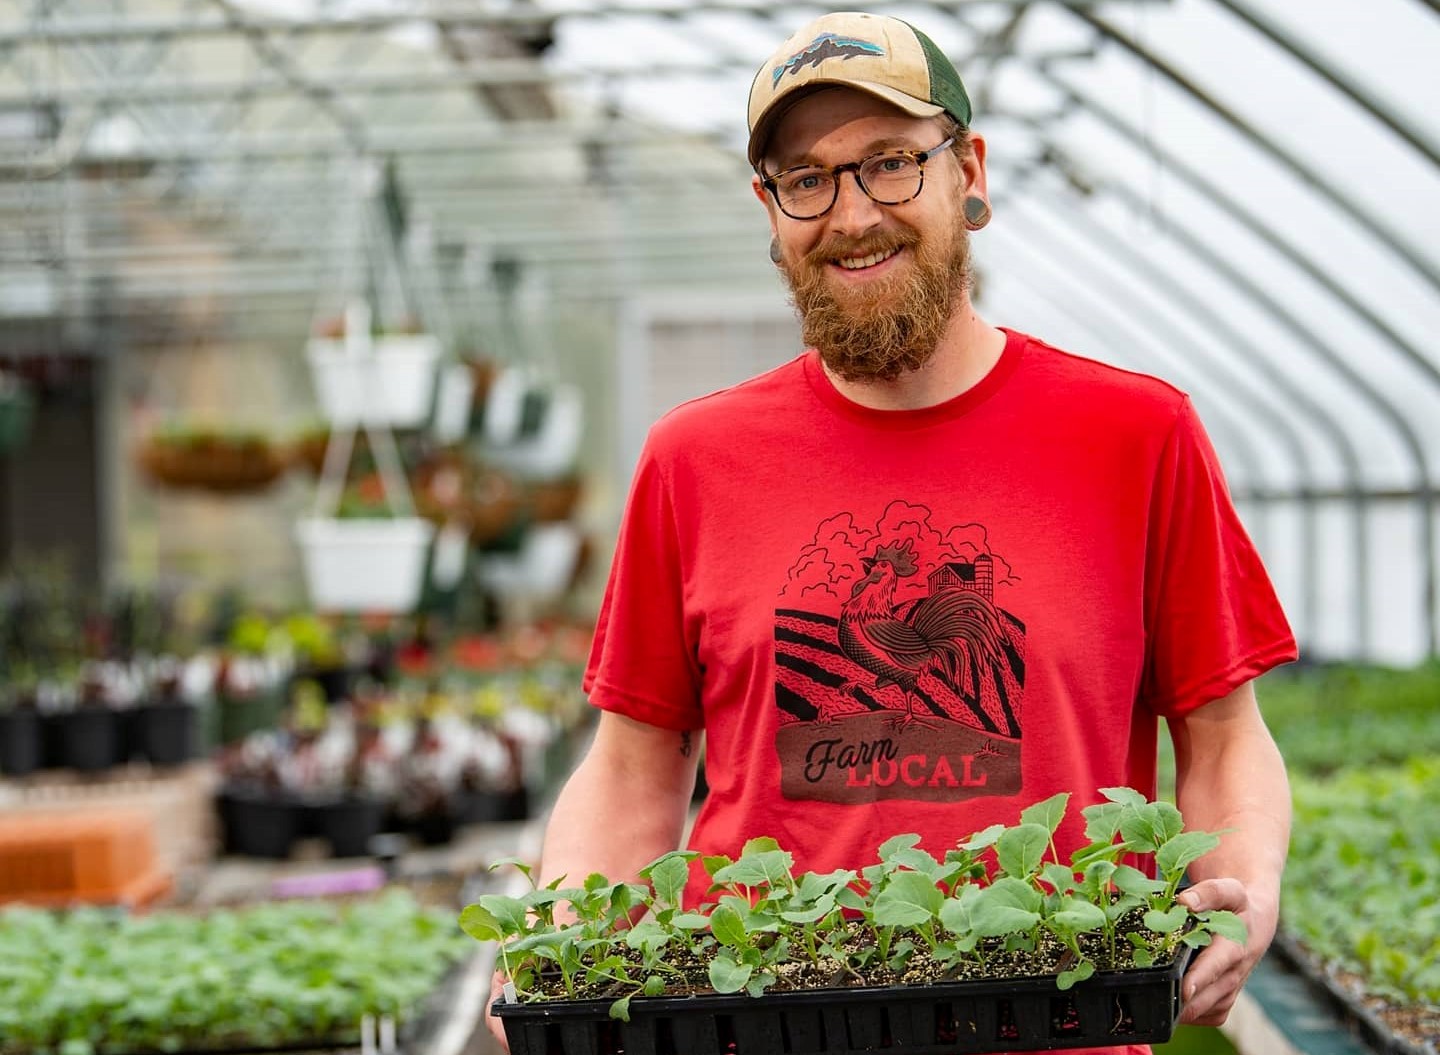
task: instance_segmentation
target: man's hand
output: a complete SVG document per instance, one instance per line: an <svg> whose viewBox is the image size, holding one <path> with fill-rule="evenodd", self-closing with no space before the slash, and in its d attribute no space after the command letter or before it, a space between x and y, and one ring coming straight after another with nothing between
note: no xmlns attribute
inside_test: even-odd
<svg viewBox="0 0 1440 1055"><path fill-rule="evenodd" d="M1198 882L1178 895L1177 900L1196 912L1227 910L1237 913L1247 925L1248 941L1243 947L1225 938L1217 937L1195 957L1182 980L1183 1009L1180 1022L1189 1025L1218 1026L1225 1022L1246 980L1272 940L1277 923L1277 911L1274 906L1253 903L1239 879L1217 878Z"/></svg>
<svg viewBox="0 0 1440 1055"><path fill-rule="evenodd" d="M503 971L497 970L493 973L489 997L485 1005L484 1016L485 1023L500 1049L508 1054L509 1048L502 1020L493 1014L490 1009L494 1002L501 999L503 986L506 980Z"/></svg>

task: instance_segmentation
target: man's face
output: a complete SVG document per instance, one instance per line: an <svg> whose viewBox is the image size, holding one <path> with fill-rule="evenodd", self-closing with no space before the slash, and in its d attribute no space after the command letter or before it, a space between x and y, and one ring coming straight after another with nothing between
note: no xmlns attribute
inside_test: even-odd
<svg viewBox="0 0 1440 1055"><path fill-rule="evenodd" d="M829 370L847 381L889 381L928 362L954 315L965 306L970 273L968 242L961 205L966 186L974 178L948 150L926 162L922 194L901 205L880 205L863 194L851 173L841 173L838 197L831 211L816 220L794 220L778 210L769 194L761 189L783 257L780 266L802 318L804 340L818 350ZM822 90L796 104L777 125L764 163L767 174L797 164L835 165L859 160L879 150L895 148L926 152L948 135L939 120L914 118L871 96L845 89Z"/></svg>

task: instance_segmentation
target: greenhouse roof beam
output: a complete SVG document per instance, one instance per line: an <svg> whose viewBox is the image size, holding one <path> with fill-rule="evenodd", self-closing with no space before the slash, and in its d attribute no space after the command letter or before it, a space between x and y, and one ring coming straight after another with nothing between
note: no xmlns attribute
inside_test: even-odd
<svg viewBox="0 0 1440 1055"><path fill-rule="evenodd" d="M483 66L456 63L452 68L326 78L322 85L279 71L277 76L253 76L240 80L177 80L157 83L145 78L123 83L63 85L0 96L0 109L22 109L35 106L99 103L117 99L142 104L185 102L222 101L237 97L255 97L294 95L332 100L349 95L396 95L495 85L570 85L586 81L619 81L674 76L719 76L753 71L753 64L736 61L709 63L702 67L684 62L646 64L644 68L616 65L590 65L583 69L557 70L529 58L486 58ZM1046 59L1050 61L1092 59L1096 50L1087 46L1027 55L1026 60Z"/></svg>
<svg viewBox="0 0 1440 1055"><path fill-rule="evenodd" d="M1440 366L1344 285L1334 278L1331 271L1321 266L1274 226L1202 173L1159 144L1113 110L1098 101L1082 94L1064 79L1049 73L1047 78L1077 105L1129 141L1146 149L1163 154L1168 171L1258 236L1378 334L1421 374L1429 385L1440 391Z"/></svg>
<svg viewBox="0 0 1440 1055"><path fill-rule="evenodd" d="M765 5L744 0L672 0L668 2L550 5L539 9L483 10L477 5L452 5L404 11L358 13L332 17L293 18L253 15L245 20L258 31L291 35L316 33L379 32L410 25L426 24L514 29L545 27L563 19L595 19L616 16L647 16L672 17L703 13L772 14ZM42 44L47 45L230 35L233 30L228 20L221 18L181 20L128 18L124 19L68 19L35 23L29 28L0 30L0 48L17 45ZM1035 0L946 0L945 8L966 7L1027 6ZM876 10L906 5L903 0L870 0L866 8ZM1050 5L1082 8L1094 0L1046 0ZM1168 4L1172 0L1126 0L1132 4Z"/></svg>
<svg viewBox="0 0 1440 1055"><path fill-rule="evenodd" d="M1344 355L1290 309L1264 291L1264 284L1255 281L1180 223L1169 227L1170 236L1225 280L1236 292L1256 305L1298 339L1300 346L1316 354L1349 382L1366 403L1392 424L1417 471L1415 490L1422 512L1420 560L1426 571L1424 585L1427 654L1440 654L1440 610L1436 603L1440 593L1440 568L1435 543L1435 509L1436 487L1431 459L1412 423L1352 365ZM1142 196L1123 183L1103 181L1095 185L1096 190L1113 194L1133 210L1146 207ZM1058 150L1055 159L1073 166Z"/></svg>
<svg viewBox="0 0 1440 1055"><path fill-rule="evenodd" d="M1210 0L1228 11L1340 92L1420 153L1434 166L1440 167L1440 150L1417 128L1362 87L1304 46L1278 24L1239 0Z"/></svg>
<svg viewBox="0 0 1440 1055"><path fill-rule="evenodd" d="M1405 263L1434 289L1440 293L1440 272L1387 221L1359 203L1353 195L1346 192L1305 161L1254 126L1148 47L1085 6L1067 6L1070 13L1162 75L1251 143L1320 195L1339 211L1348 216Z"/></svg>
<svg viewBox="0 0 1440 1055"><path fill-rule="evenodd" d="M1337 426L1335 418L1307 394L1302 385L1272 362L1266 348L1226 321L1223 315L1207 308L1201 294L1172 274L1171 269L1136 249L1130 240L1120 237L1082 208L1068 208L1062 213L1066 226L1079 223L1084 229L1080 236L1120 263L1143 284L1179 307L1203 329L1212 332L1225 344L1240 353L1251 369L1285 398L1334 448L1345 471L1344 495L1351 500L1357 520L1356 543L1364 540L1364 525L1358 523L1362 508L1354 498L1360 493L1363 471L1358 450L1349 432ZM1311 450L1284 417L1265 411L1274 421L1281 422L1287 446L1301 470L1302 484L1301 499L1310 505L1302 526L1306 538L1302 548L1309 563L1308 575L1302 580L1304 625L1312 629L1319 624L1317 584L1323 580L1322 556L1316 541L1316 514L1313 498L1319 491ZM1363 651L1369 648L1369 623L1362 560L1353 568L1356 579L1357 624L1361 629ZM1048 207L1048 200L1033 195L1026 198ZM1212 363L1223 364L1222 360L1207 356ZM1059 174L1073 187L1064 170Z"/></svg>
<svg viewBox="0 0 1440 1055"><path fill-rule="evenodd" d="M322 85L306 76L292 56L271 38L269 30L254 24L231 0L211 0L231 29L241 35L262 64L276 71L292 89L311 100L317 108L337 125L354 151L362 154L369 151L363 121L336 98L328 83ZM249 94L240 86L223 98L248 98ZM138 101L155 101L142 91ZM192 94L183 98L198 99L202 97ZM123 93L125 86L118 86Z"/></svg>
<svg viewBox="0 0 1440 1055"><path fill-rule="evenodd" d="M1011 243L1040 266L1031 271L1027 264L1027 276L1032 280L1023 288L1026 294L1040 297L1050 309L1066 317L1069 323L1089 331L1098 343L1118 335L1120 347L1154 350L1161 345L1129 309L1128 301L1122 311L1114 306L1112 291L1106 289L1090 290L1043 253L1018 238ZM1208 400L1207 414L1209 426L1216 437L1224 436L1225 445L1241 468L1247 487L1263 488L1261 462L1256 446L1247 431L1256 427L1255 422L1247 419L1224 400ZM1201 392L1209 387L1202 377L1190 377L1191 390ZM1122 356L1121 366L1132 369L1149 365ZM1074 306L1078 297L1072 291L1080 291L1079 298L1086 304L1083 312ZM1052 287L1060 291L1052 296L1045 293ZM1214 408L1213 416L1208 414L1209 406Z"/></svg>

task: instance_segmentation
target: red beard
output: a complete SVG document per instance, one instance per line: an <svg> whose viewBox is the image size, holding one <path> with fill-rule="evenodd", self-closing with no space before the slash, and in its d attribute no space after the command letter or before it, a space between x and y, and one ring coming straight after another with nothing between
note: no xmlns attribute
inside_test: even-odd
<svg viewBox="0 0 1440 1055"><path fill-rule="evenodd" d="M968 233L958 218L948 244L908 226L856 240L828 238L794 265L779 264L791 291L791 298L802 316L802 334L807 345L817 348L826 366L839 377L850 382L888 381L925 364L934 353L964 293L969 289L971 275ZM838 286L829 271L835 259L887 252L899 248L912 258L893 275L859 289Z"/></svg>

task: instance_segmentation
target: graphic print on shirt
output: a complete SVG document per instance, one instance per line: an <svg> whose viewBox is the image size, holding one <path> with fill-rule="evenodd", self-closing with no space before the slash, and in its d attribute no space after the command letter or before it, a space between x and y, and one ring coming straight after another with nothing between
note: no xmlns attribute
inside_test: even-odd
<svg viewBox="0 0 1440 1055"><path fill-rule="evenodd" d="M788 799L858 804L886 799L954 801L988 795L1013 795L1021 789L1020 761L1026 626L1002 606L1005 590L1020 580L1001 555L990 548L987 530L980 524L941 525L928 507L894 501L871 527L853 513L840 513L822 522L790 569L776 609L776 700L780 721L776 744L782 771L782 794Z"/></svg>

